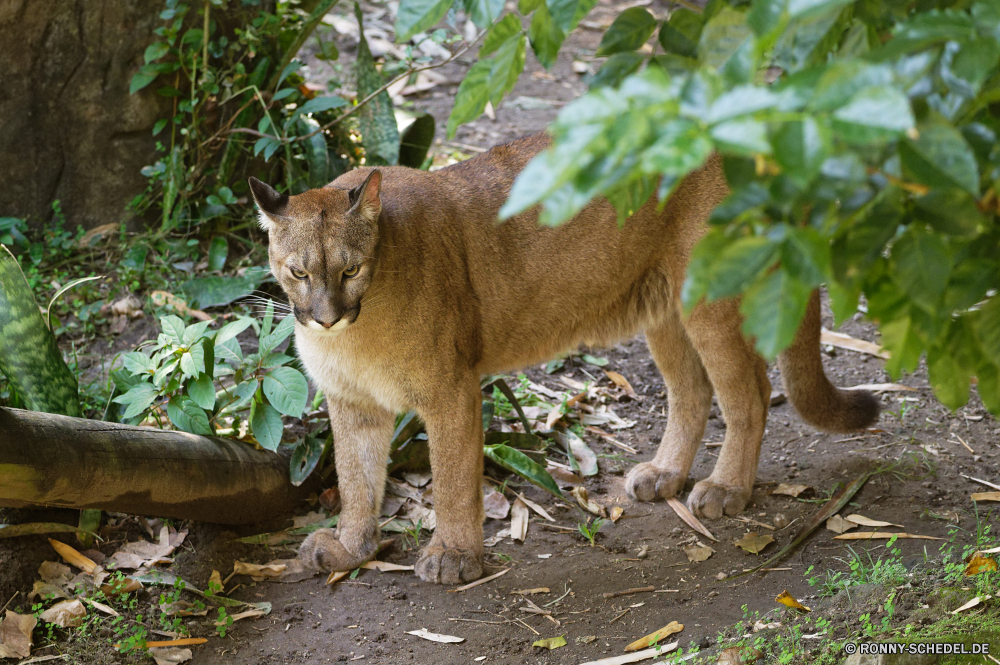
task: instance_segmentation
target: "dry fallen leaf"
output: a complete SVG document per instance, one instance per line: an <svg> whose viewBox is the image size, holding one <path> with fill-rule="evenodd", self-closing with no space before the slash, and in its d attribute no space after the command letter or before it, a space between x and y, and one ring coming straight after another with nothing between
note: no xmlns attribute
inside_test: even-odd
<svg viewBox="0 0 1000 665"><path fill-rule="evenodd" d="M33 588L28 597L30 600L37 597L42 600L50 600L58 598L69 598L69 594L61 587L41 580L36 580L33 585Z"/></svg>
<svg viewBox="0 0 1000 665"><path fill-rule="evenodd" d="M338 486L333 486L323 491L319 497L319 501L320 505L332 514L338 514L341 509L341 501Z"/></svg>
<svg viewBox="0 0 1000 665"><path fill-rule="evenodd" d="M842 534L851 529L857 528L858 524L853 521L849 521L845 519L838 514L831 517L826 523L826 529L838 534Z"/></svg>
<svg viewBox="0 0 1000 665"><path fill-rule="evenodd" d="M193 658L193 654L191 650L187 648L173 647L161 647L149 649L148 653L153 658L157 665L174 665L188 661Z"/></svg>
<svg viewBox="0 0 1000 665"><path fill-rule="evenodd" d="M201 310L190 308L185 300L173 294L163 291L154 291L148 295L151 302L157 307L172 306L178 314L187 315L202 321L214 321L212 316Z"/></svg>
<svg viewBox="0 0 1000 665"><path fill-rule="evenodd" d="M823 328L821 331L821 336L820 343L827 345L868 354L881 358L886 359L890 357L888 352L884 350L880 346L873 343L857 339L842 333L833 332Z"/></svg>
<svg viewBox="0 0 1000 665"><path fill-rule="evenodd" d="M510 503L502 493L490 488L490 492L484 492L483 501L485 516L492 519L505 519L510 511Z"/></svg>
<svg viewBox="0 0 1000 665"><path fill-rule="evenodd" d="M616 523L623 514L625 510L620 506L613 506L610 512L610 517L611 521Z"/></svg>
<svg viewBox="0 0 1000 665"><path fill-rule="evenodd" d="M241 575L247 575L256 581L261 581L267 578L275 578L280 577L287 567L285 563L279 564L275 563L261 564L256 564L238 561L234 562L234 574Z"/></svg>
<svg viewBox="0 0 1000 665"><path fill-rule="evenodd" d="M580 477L565 469L549 465L546 470L560 486L569 486L580 485L584 482Z"/></svg>
<svg viewBox="0 0 1000 665"><path fill-rule="evenodd" d="M697 544L683 548L683 550L687 556L690 562L701 562L707 560L715 551L711 548L698 542Z"/></svg>
<svg viewBox="0 0 1000 665"><path fill-rule="evenodd" d="M916 392L917 389L900 384L894 383L870 383L840 388L843 390L865 390L877 393L882 392Z"/></svg>
<svg viewBox="0 0 1000 665"><path fill-rule="evenodd" d="M991 557L985 555L981 552L975 552L967 559L967 565L964 572L964 576L972 576L983 572L998 571L998 566L996 560Z"/></svg>
<svg viewBox="0 0 1000 665"><path fill-rule="evenodd" d="M989 492L984 492L974 493L970 496L973 501L1000 501L1000 491L993 491Z"/></svg>
<svg viewBox="0 0 1000 665"><path fill-rule="evenodd" d="M511 508L511 519L510 528L512 539L524 542L528 528L529 512L525 503L517 498Z"/></svg>
<svg viewBox="0 0 1000 665"><path fill-rule="evenodd" d="M624 376L617 372L608 370L605 370L605 373L612 382L623 390L632 397L636 397L636 394L631 384Z"/></svg>
<svg viewBox="0 0 1000 665"><path fill-rule="evenodd" d="M684 625L672 620L669 624L656 631L636 640L624 648L626 652L636 651L640 649L652 647L660 640L680 632L684 629Z"/></svg>
<svg viewBox="0 0 1000 665"><path fill-rule="evenodd" d="M530 595L546 593L550 593L550 589L547 587L539 587L537 588L521 590L517 590L510 592L511 594L522 595Z"/></svg>
<svg viewBox="0 0 1000 665"><path fill-rule="evenodd" d="M667 501L668 506L690 527L713 541L718 541L718 540L690 510L679 500L675 497L671 497Z"/></svg>
<svg viewBox="0 0 1000 665"><path fill-rule="evenodd" d="M754 532L749 532L733 544L748 552L754 554L758 554L775 540L768 534L759 535Z"/></svg>
<svg viewBox="0 0 1000 665"><path fill-rule="evenodd" d="M345 578L349 575L351 571L332 571L329 575L325 583L328 586L340 581Z"/></svg>
<svg viewBox="0 0 1000 665"><path fill-rule="evenodd" d="M779 622L772 622L766 623L760 620L759 620L754 623L753 628L753 632L758 632L762 630L782 628L782 624Z"/></svg>
<svg viewBox="0 0 1000 665"><path fill-rule="evenodd" d="M810 488L806 485L798 484L790 484L780 483L775 489L771 491L771 495L783 495L795 498Z"/></svg>
<svg viewBox="0 0 1000 665"><path fill-rule="evenodd" d="M510 528L503 528L494 535L484 539L484 546L489 547L493 547L512 534Z"/></svg>
<svg viewBox="0 0 1000 665"><path fill-rule="evenodd" d="M403 565L377 560L372 560L362 565L361 568L372 570L377 570L381 572L406 571L414 571L414 565Z"/></svg>
<svg viewBox="0 0 1000 665"><path fill-rule="evenodd" d="M7 609L6 615L0 625L0 658L25 658L29 656L32 643L32 634L37 622L36 618L32 615L21 615Z"/></svg>
<svg viewBox="0 0 1000 665"><path fill-rule="evenodd" d="M851 522L857 525L875 528L879 528L891 526L902 528L904 528L903 525L876 520L871 519L857 514L853 514L844 518L849 522Z"/></svg>
<svg viewBox="0 0 1000 665"><path fill-rule="evenodd" d="M576 486L569 492L577 501L580 506L591 513L602 518L607 517L607 513L604 507L590 499L586 488L582 486Z"/></svg>
<svg viewBox="0 0 1000 665"><path fill-rule="evenodd" d="M556 636L558 637L546 638L536 641L531 645L535 647L545 648L551 650L566 646L567 642L564 636Z"/></svg>
<svg viewBox="0 0 1000 665"><path fill-rule="evenodd" d="M406 631L406 633L417 636L430 641L441 643L460 643L465 641L465 638L428 632L425 628L413 631Z"/></svg>
<svg viewBox="0 0 1000 665"><path fill-rule="evenodd" d="M893 533L889 532L858 532L854 533L847 533L833 537L834 539L843 540L858 540L881 539L889 539L893 537L900 539L918 539L941 540L943 538L922 535L918 535L900 532Z"/></svg>
<svg viewBox="0 0 1000 665"><path fill-rule="evenodd" d="M57 562L45 561L39 566L38 573L43 582L52 584L56 586L63 587L71 581L74 575L69 567Z"/></svg>
<svg viewBox="0 0 1000 665"><path fill-rule="evenodd" d="M719 654L719 658L716 662L717 665L752 665L763 659L763 653L751 647L732 647L724 650Z"/></svg>
<svg viewBox="0 0 1000 665"><path fill-rule="evenodd" d="M790 608L806 612L811 612L811 609L801 604L786 590L783 590L775 599L775 601L784 605Z"/></svg>
<svg viewBox="0 0 1000 665"><path fill-rule="evenodd" d="M72 547L61 542L50 538L49 542L59 555L68 563L88 574L92 574L98 569L98 565L90 559L84 556Z"/></svg>
<svg viewBox="0 0 1000 665"><path fill-rule="evenodd" d="M981 597L977 596L972 599L961 606L950 613L954 615L977 606L983 602L992 598L991 594Z"/></svg>
<svg viewBox="0 0 1000 665"><path fill-rule="evenodd" d="M86 610L81 601L77 599L60 601L44 611L39 616L42 620L59 626L64 628L81 626L86 615Z"/></svg>
<svg viewBox="0 0 1000 665"><path fill-rule="evenodd" d="M547 511L540 505L528 499L522 494L517 493L516 496L520 499L530 508L543 518L549 521L555 521Z"/></svg>

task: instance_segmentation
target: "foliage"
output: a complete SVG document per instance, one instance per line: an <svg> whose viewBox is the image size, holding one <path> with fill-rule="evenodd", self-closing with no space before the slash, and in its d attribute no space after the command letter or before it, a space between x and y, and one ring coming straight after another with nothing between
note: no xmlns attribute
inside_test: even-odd
<svg viewBox="0 0 1000 665"><path fill-rule="evenodd" d="M1000 107L1000 10L994 2L875 3L870 1L712 0L701 14L682 7L661 22L638 6L622 13L603 35L599 54L610 56L592 79L590 92L566 106L550 129L554 145L528 163L500 214L504 219L540 204L543 224L564 223L598 194L608 197L622 222L654 194L663 202L682 179L720 153L731 193L712 214L710 231L694 250L683 291L684 306L741 295L745 331L763 355L773 357L791 342L813 288L826 283L838 319L852 315L864 295L868 316L879 324L891 374L914 370L924 353L936 396L953 409L967 402L972 376L987 408L1000 414L1000 298L989 296L1000 288L998 202ZM523 68L526 40L543 64L551 65L560 43L593 5L592 0L520 0L517 14L532 17L526 34L515 12L492 23L477 61L460 86L449 124L450 133L508 92ZM450 0L403 0L397 30L405 39L409 23L421 25L449 9ZM655 31L658 50L649 53L638 50Z"/></svg>
<svg viewBox="0 0 1000 665"><path fill-rule="evenodd" d="M269 306L260 322L247 317L241 317L214 331L208 329L208 321L185 326L180 318L171 315L160 319L162 333L145 349L123 355L124 368L111 371L111 376L120 394L112 400L123 408L120 419L133 425L151 418L164 427L164 416L175 429L202 435L229 434L238 436L246 427L261 447L275 452L281 443L284 429L282 416L301 417L307 403L308 387L304 374L292 366L296 359L277 350L293 331L294 317L288 316L275 324L273 306ZM259 336L257 351L245 354L236 336L252 325Z"/></svg>

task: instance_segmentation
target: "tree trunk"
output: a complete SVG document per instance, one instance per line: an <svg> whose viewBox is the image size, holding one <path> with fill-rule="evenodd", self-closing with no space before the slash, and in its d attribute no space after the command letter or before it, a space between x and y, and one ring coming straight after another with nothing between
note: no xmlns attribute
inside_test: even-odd
<svg viewBox="0 0 1000 665"><path fill-rule="evenodd" d="M0 408L0 506L15 507L38 505L83 509L92 508L128 513L231 524L255 523L290 513L316 487L308 482L297 488L290 484L287 457L255 449L238 441L12 409Z"/></svg>

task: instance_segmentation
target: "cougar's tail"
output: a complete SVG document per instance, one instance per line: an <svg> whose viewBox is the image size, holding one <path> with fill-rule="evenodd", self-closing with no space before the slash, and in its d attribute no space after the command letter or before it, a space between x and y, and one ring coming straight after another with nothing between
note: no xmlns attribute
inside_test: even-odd
<svg viewBox="0 0 1000 665"><path fill-rule="evenodd" d="M820 353L820 337L821 327L819 290L812 294L802 323L792 344L778 358L787 396L802 418L815 427L824 431L845 433L863 429L875 423L879 415L880 401L869 391L847 391L839 389L832 385L823 370Z"/></svg>

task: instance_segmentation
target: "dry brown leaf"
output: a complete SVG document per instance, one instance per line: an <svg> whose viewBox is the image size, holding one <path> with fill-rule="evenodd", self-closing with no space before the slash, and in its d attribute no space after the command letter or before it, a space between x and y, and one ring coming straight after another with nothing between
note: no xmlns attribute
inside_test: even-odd
<svg viewBox="0 0 1000 665"><path fill-rule="evenodd" d="M323 491L319 497L319 501L320 505L332 514L338 514L341 509L341 501L338 486L333 486Z"/></svg>
<svg viewBox="0 0 1000 665"><path fill-rule="evenodd" d="M783 590L775 599L775 601L784 605L790 608L805 612L811 612L811 609L803 605L798 601L786 590Z"/></svg>
<svg viewBox="0 0 1000 665"><path fill-rule="evenodd" d="M713 541L719 541L707 528L702 522L692 514L688 508L675 497L672 497L666 502L684 522L693 529Z"/></svg>
<svg viewBox="0 0 1000 665"><path fill-rule="evenodd" d="M771 495L783 495L795 498L810 488L809 486L800 484L790 484L780 483L775 489L771 491Z"/></svg>
<svg viewBox="0 0 1000 665"><path fill-rule="evenodd" d="M39 616L42 620L59 626L63 628L77 627L82 625L83 621L86 616L86 610L81 601L77 599L60 601L41 613Z"/></svg>
<svg viewBox="0 0 1000 665"><path fill-rule="evenodd" d="M973 501L1000 501L1000 491L993 491L989 492L984 492L974 493L970 496Z"/></svg>
<svg viewBox="0 0 1000 665"><path fill-rule="evenodd" d="M233 622L249 618L253 618L268 615L267 611L259 609L253 609L231 615L230 616ZM225 620L217 620L215 623L216 626L228 625Z"/></svg>
<svg viewBox="0 0 1000 665"><path fill-rule="evenodd" d="M967 565L964 572L964 576L972 576L983 572L998 571L998 566L996 560L991 557L987 556L980 552L975 552L967 559Z"/></svg>
<svg viewBox="0 0 1000 665"><path fill-rule="evenodd" d="M894 383L870 383L868 384L862 384L841 388L843 390L865 390L876 393L883 392L916 392L917 389L900 384Z"/></svg>
<svg viewBox="0 0 1000 665"><path fill-rule="evenodd" d="M442 634L432 633L423 628L415 631L406 631L406 633L417 636L430 641L441 643L460 643L465 641L465 638Z"/></svg>
<svg viewBox="0 0 1000 665"><path fill-rule="evenodd" d="M842 333L833 332L823 328L821 331L821 336L820 343L827 345L868 354L884 359L888 359L891 355L877 344L857 339Z"/></svg>
<svg viewBox="0 0 1000 665"><path fill-rule="evenodd" d="M529 512L525 503L517 498L511 508L511 520L510 527L512 539L524 542L527 532L529 517Z"/></svg>
<svg viewBox="0 0 1000 665"><path fill-rule="evenodd" d="M85 603L106 614L113 617L121 616L118 612L109 606L85 597L81 596L79 598Z"/></svg>
<svg viewBox="0 0 1000 665"><path fill-rule="evenodd" d="M838 534L842 534L851 529L857 528L858 524L853 521L846 520L838 514L833 516L826 521L826 529Z"/></svg>
<svg viewBox="0 0 1000 665"><path fill-rule="evenodd" d="M381 572L406 571L413 571L415 566L409 565L403 565L377 560L372 560L362 565L361 568L372 570L377 570Z"/></svg>
<svg viewBox="0 0 1000 665"><path fill-rule="evenodd" d="M623 390L632 397L636 397L636 394L630 382L621 374L615 371L605 370L605 373L612 382Z"/></svg>
<svg viewBox="0 0 1000 665"><path fill-rule="evenodd" d="M76 549L64 543L50 538L49 542L59 555L68 563L88 574L92 574L98 569L98 565L93 561L79 553Z"/></svg>
<svg viewBox="0 0 1000 665"><path fill-rule="evenodd" d="M754 554L758 554L775 540L768 534L760 535L754 532L749 532L733 544L748 552Z"/></svg>
<svg viewBox="0 0 1000 665"><path fill-rule="evenodd" d="M340 581L347 577L351 571L332 571L329 575L325 583L328 586Z"/></svg>
<svg viewBox="0 0 1000 665"><path fill-rule="evenodd" d="M214 321L213 317L202 310L197 310L189 307L184 299L165 291L154 291L149 294L150 301L157 307L162 307L167 305L172 306L177 313L190 316L201 321Z"/></svg>
<svg viewBox="0 0 1000 665"><path fill-rule="evenodd" d="M240 561L234 562L234 574L241 575L247 575L256 581L261 581L268 578L279 578L287 568L287 564L281 563L254 564Z"/></svg>
<svg viewBox="0 0 1000 665"><path fill-rule="evenodd" d="M706 560L715 552L712 548L700 543L695 544L684 548L683 549L690 562L701 562Z"/></svg>
<svg viewBox="0 0 1000 665"><path fill-rule="evenodd" d="M37 596L40 600L51 600L56 598L69 599L69 594L60 586L46 582L42 580L36 580L33 584L33 590L28 594L29 601Z"/></svg>
<svg viewBox="0 0 1000 665"><path fill-rule="evenodd" d="M616 523L623 514L625 510L620 506L612 506L610 513L610 517L611 521Z"/></svg>
<svg viewBox="0 0 1000 665"><path fill-rule="evenodd" d="M32 633L37 623L37 619L32 615L22 615L7 609L6 615L0 625L0 657L7 658L25 658L29 656L32 643Z"/></svg>
<svg viewBox="0 0 1000 665"><path fill-rule="evenodd" d="M505 519L510 511L510 503L502 493L491 489L489 493L484 492L483 501L485 516L492 519Z"/></svg>
<svg viewBox="0 0 1000 665"><path fill-rule="evenodd" d="M529 589L521 590L517 590L510 592L513 595L530 595L546 593L550 593L550 589L547 587L540 587L538 588Z"/></svg>
<svg viewBox="0 0 1000 665"><path fill-rule="evenodd" d="M977 606L983 602L992 598L991 594L982 597L978 596L975 597L961 606L955 610L950 613L954 615Z"/></svg>
<svg viewBox="0 0 1000 665"><path fill-rule="evenodd" d="M894 537L898 539L919 539L942 540L942 538L923 535L918 535L900 532L893 533L891 532L858 532L854 533L847 533L833 537L834 539L843 540L858 540L881 539L888 539Z"/></svg>
<svg viewBox="0 0 1000 665"><path fill-rule="evenodd" d="M137 591L142 588L142 584L134 579L128 578L124 578L101 586L101 590L106 596L111 597L123 594L131 593Z"/></svg>
<svg viewBox="0 0 1000 665"><path fill-rule="evenodd" d="M484 546L488 547L492 547L496 545L506 538L511 535L510 528L506 527L499 531L494 535L484 539Z"/></svg>
<svg viewBox="0 0 1000 665"><path fill-rule="evenodd" d="M149 649L167 647L188 646L204 644L208 642L208 638L180 638L180 639L156 641L150 641L146 642L146 648ZM120 648L121 644L115 644L115 648Z"/></svg>
<svg viewBox="0 0 1000 665"><path fill-rule="evenodd" d="M154 660L157 665L176 665L180 663L187 662L193 658L193 654L191 650L187 648L175 647L161 647L149 649L149 654Z"/></svg>
<svg viewBox="0 0 1000 665"><path fill-rule="evenodd" d="M558 484L565 486L581 485L584 481L580 477L568 470L550 465L545 469L553 478Z"/></svg>
<svg viewBox="0 0 1000 665"><path fill-rule="evenodd" d="M517 493L516 496L526 504L530 508L543 518L549 521L555 521L545 509L538 504L528 499L522 494Z"/></svg>
<svg viewBox="0 0 1000 665"><path fill-rule="evenodd" d="M625 652L632 652L644 648L648 648L653 646L660 640L680 632L684 630L684 625L672 620L669 624L656 631L636 640L625 647Z"/></svg>
<svg viewBox="0 0 1000 665"><path fill-rule="evenodd" d="M120 223L107 223L93 228L87 231L78 241L77 246L82 249L90 248L105 238L117 232Z"/></svg>
<svg viewBox="0 0 1000 665"><path fill-rule="evenodd" d="M732 647L721 651L715 665L752 665L764 659L763 653L751 647Z"/></svg>
<svg viewBox="0 0 1000 665"><path fill-rule="evenodd" d="M586 488L582 486L576 486L569 492L577 501L580 506L591 513L602 518L607 517L607 513L604 507L590 499Z"/></svg>
<svg viewBox="0 0 1000 665"><path fill-rule="evenodd" d="M857 514L853 514L844 518L849 522L851 522L857 525L875 528L879 528L891 526L902 528L904 528L903 525L876 520L871 519Z"/></svg>
<svg viewBox="0 0 1000 665"><path fill-rule="evenodd" d="M56 586L63 587L71 581L74 575L69 567L57 562L45 561L39 567L38 574L44 582L52 584Z"/></svg>

